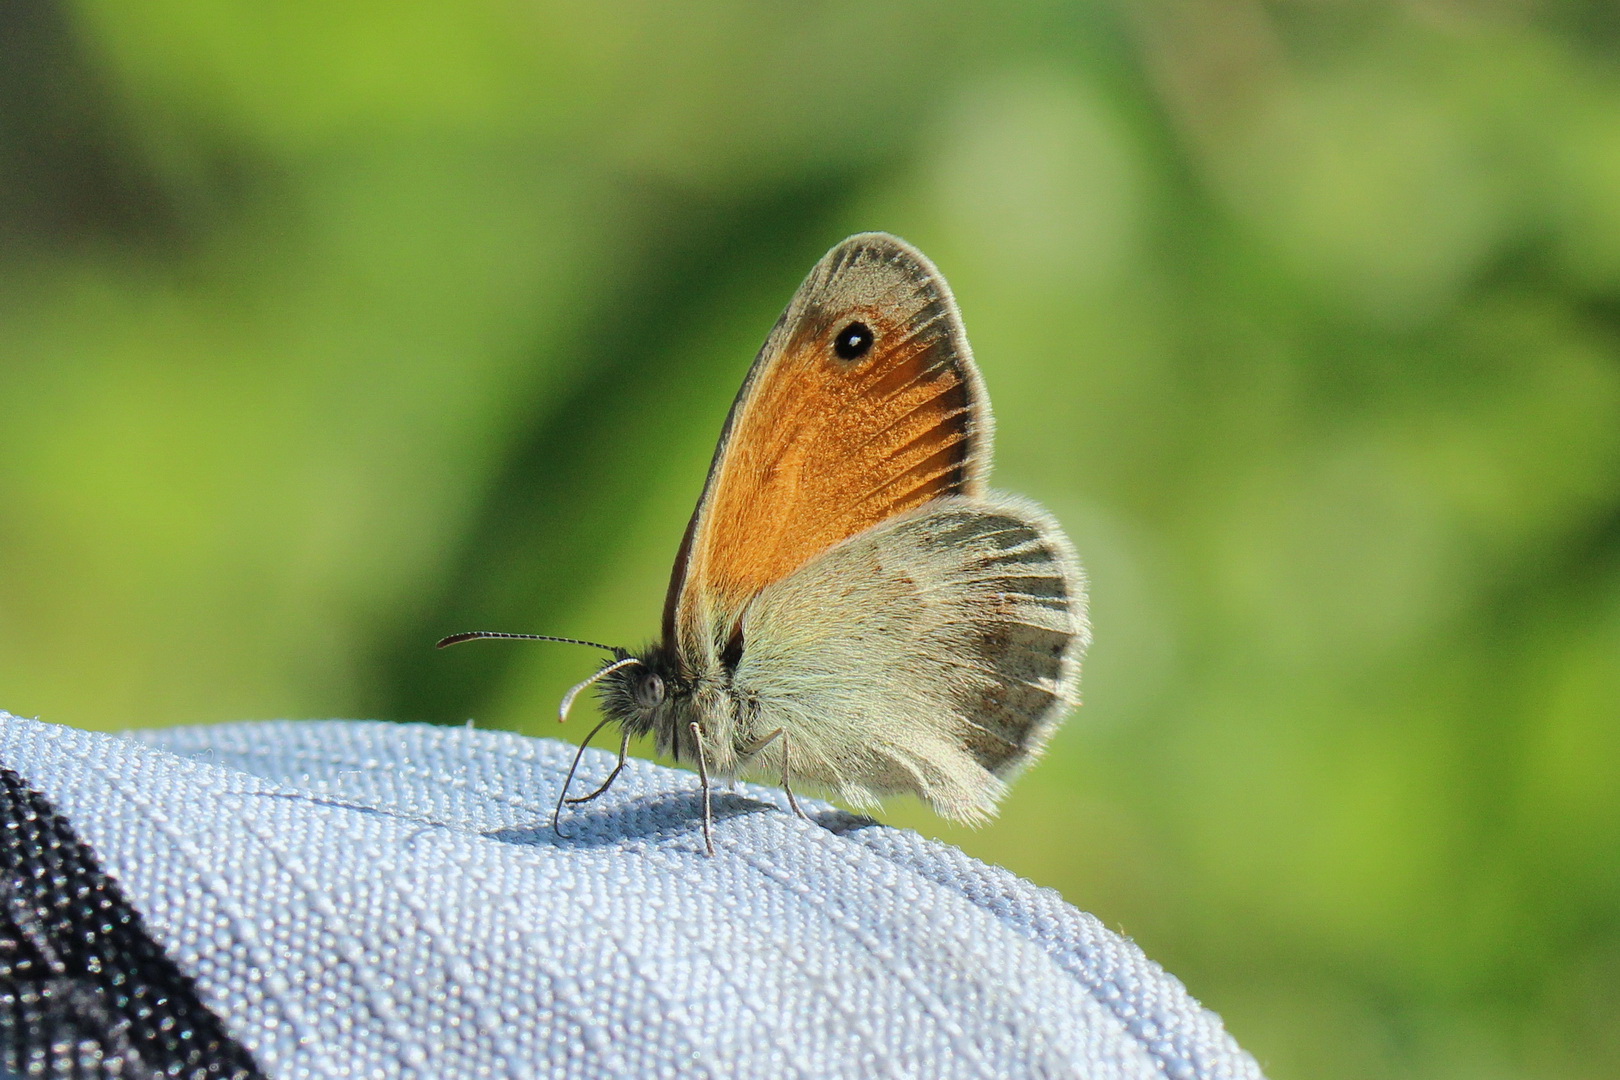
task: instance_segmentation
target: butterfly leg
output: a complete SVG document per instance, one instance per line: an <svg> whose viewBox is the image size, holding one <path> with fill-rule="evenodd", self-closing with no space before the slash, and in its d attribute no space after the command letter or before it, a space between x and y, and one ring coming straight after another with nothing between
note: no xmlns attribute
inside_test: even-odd
<svg viewBox="0 0 1620 1080"><path fill-rule="evenodd" d="M790 806L795 815L806 821L811 820L800 807L789 783L789 751L787 734L784 728L778 728L743 749L741 756L751 757L763 750L778 738L782 739L782 764L781 785L787 797Z"/></svg>
<svg viewBox="0 0 1620 1080"><path fill-rule="evenodd" d="M611 772L598 788L584 796L567 798L565 801L570 805L576 805L591 801L605 793L614 782L625 766L627 761L628 746L630 739L630 732L626 729L622 734L617 763Z"/></svg>
<svg viewBox="0 0 1620 1080"><path fill-rule="evenodd" d="M782 772L781 783L793 813L799 818L808 822L811 818L801 809L789 784L789 739L785 730L779 729L782 740Z"/></svg>
<svg viewBox="0 0 1620 1080"><path fill-rule="evenodd" d="M699 768L703 799L703 829L707 853L711 858L715 854L712 831L712 807L710 778L703 746L702 730L698 723L692 722L689 727L694 740L697 761Z"/></svg>
<svg viewBox="0 0 1620 1080"><path fill-rule="evenodd" d="M738 755L743 758L750 758L767 747L778 738L783 736L784 729L778 728L742 748Z"/></svg>
<svg viewBox="0 0 1620 1080"><path fill-rule="evenodd" d="M599 731L614 719L608 716L592 728L578 748L563 782L553 813L552 824L553 830L559 838L568 838L560 828L560 814L563 807L568 800L567 793L585 752L591 741Z"/></svg>

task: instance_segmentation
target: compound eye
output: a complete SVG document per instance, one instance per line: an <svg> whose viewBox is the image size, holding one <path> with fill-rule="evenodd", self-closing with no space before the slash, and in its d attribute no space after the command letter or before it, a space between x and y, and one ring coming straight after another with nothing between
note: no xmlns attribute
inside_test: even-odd
<svg viewBox="0 0 1620 1080"><path fill-rule="evenodd" d="M635 697L638 704L643 707L649 709L655 708L663 702L665 695L665 685L663 680L656 672L648 672L638 683L635 690Z"/></svg>

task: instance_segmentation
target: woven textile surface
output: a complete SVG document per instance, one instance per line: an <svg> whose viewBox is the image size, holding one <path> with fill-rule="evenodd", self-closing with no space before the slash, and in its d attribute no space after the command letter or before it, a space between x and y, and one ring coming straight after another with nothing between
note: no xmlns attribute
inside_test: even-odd
<svg viewBox="0 0 1620 1080"><path fill-rule="evenodd" d="M107 736L0 714L0 761L43 795L90 848L210 1009L269 1077L918 1077L1259 1078L1257 1066L1178 982L1126 941L1055 895L946 846L806 801L817 825L786 813L780 792L745 785L716 794L715 858L704 855L695 776L634 760L605 797L564 813L564 838L551 831L550 812L573 747L499 732L368 722L249 722ZM589 751L578 782L583 793L611 769L612 755Z"/></svg>

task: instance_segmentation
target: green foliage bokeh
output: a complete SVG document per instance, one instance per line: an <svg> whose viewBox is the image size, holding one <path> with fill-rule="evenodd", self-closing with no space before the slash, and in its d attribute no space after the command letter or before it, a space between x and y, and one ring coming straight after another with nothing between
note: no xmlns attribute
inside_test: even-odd
<svg viewBox="0 0 1620 1080"><path fill-rule="evenodd" d="M0 708L98 729L278 716L366 716L499 725L550 736L559 693L597 661L565 647L429 650L440 634L485 626L637 644L654 632L666 573L729 400L776 313L817 256L848 232L885 228L918 243L950 277L997 408L998 486L1040 499L1069 527L1093 579L1095 636L1080 710L988 829L962 832L901 803L888 815L1043 883L1132 935L1216 1009L1276 1079L1620 1076L1620 20L1600 4L1183 0L963 4L297 3L17 0L0 19Z"/></svg>

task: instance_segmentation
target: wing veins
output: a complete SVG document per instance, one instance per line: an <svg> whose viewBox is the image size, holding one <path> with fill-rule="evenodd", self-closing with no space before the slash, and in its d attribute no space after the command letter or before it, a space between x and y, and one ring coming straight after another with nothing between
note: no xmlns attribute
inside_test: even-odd
<svg viewBox="0 0 1620 1080"><path fill-rule="evenodd" d="M932 396L917 403L881 428L874 432L864 441L852 449L857 450L863 449L911 419L957 389L954 384L942 388ZM929 430L935 430L945 423L971 411L968 407L962 406L954 409L944 415L940 421L931 425Z"/></svg>
<svg viewBox="0 0 1620 1080"><path fill-rule="evenodd" d="M920 346L894 356L891 362L881 366L876 365L858 384L858 390L863 393L878 389L885 380L893 377L896 371L903 371L913 364L917 356L929 350L930 346ZM939 380L952 373L950 364L943 358L927 364L916 364L917 370L907 381L892 389L885 390L877 400L889 401L926 382ZM960 385L960 379L951 385ZM899 349L901 345L897 344L892 348Z"/></svg>
<svg viewBox="0 0 1620 1080"><path fill-rule="evenodd" d="M920 469L933 462L943 454L954 449L958 443L954 442L903 472L892 477L858 497L858 501L863 503L869 501L900 482L909 478ZM937 466L913 487L908 489L904 498L893 500L896 506L910 505L910 500L939 479L962 466L959 461L953 460Z"/></svg>

